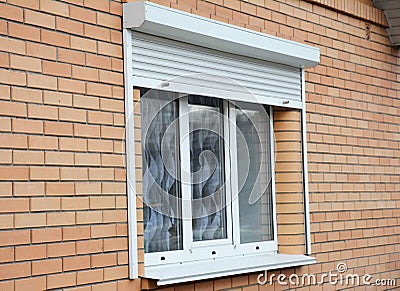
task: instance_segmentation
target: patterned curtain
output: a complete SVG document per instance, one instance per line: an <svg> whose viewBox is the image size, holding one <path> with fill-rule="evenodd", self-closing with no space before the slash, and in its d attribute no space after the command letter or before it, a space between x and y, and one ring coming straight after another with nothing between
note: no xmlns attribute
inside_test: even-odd
<svg viewBox="0 0 400 291"><path fill-rule="evenodd" d="M222 102L218 99L196 96L189 96L189 103L190 150L192 182L192 209L193 217L192 222L193 240L196 241L226 238L226 223L224 181L225 183L224 170L224 155Z"/></svg>
<svg viewBox="0 0 400 291"><path fill-rule="evenodd" d="M170 101L173 99L170 93L152 90L145 93L141 99L141 112L142 116L141 123L142 128L143 166L143 190L144 212L144 229L145 253L175 250L182 248L181 225L180 215L179 188L179 184L177 180L177 156L179 152L177 143L178 133L178 129L176 120L178 115L176 101Z"/></svg>

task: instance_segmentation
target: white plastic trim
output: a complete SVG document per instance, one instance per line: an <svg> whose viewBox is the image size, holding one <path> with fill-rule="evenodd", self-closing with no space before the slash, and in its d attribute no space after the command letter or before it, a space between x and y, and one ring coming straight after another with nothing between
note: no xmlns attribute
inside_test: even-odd
<svg viewBox="0 0 400 291"><path fill-rule="evenodd" d="M307 146L306 123L306 104L305 81L305 70L303 69L301 70L302 92L302 101L303 105L301 111L301 124L302 128L301 129L302 133L301 140L302 147L303 169L303 201L304 205L305 227L305 249L306 249L305 253L308 255L312 255L311 244L310 216L309 198L308 179L308 169Z"/></svg>
<svg viewBox="0 0 400 291"><path fill-rule="evenodd" d="M243 256L223 258L211 260L196 261L179 264L174 264L146 267L144 277L157 280L158 286L186 282L239 274L298 266L307 265L316 263L316 259L312 257L301 255L275 254L259 254Z"/></svg>
<svg viewBox="0 0 400 291"><path fill-rule="evenodd" d="M218 50L263 60L271 61L298 67L314 67L320 62L320 52L319 48L284 39L242 28L181 11L153 3L144 1L133 2L125 3L123 7L123 27L150 34L172 39Z"/></svg>
<svg viewBox="0 0 400 291"><path fill-rule="evenodd" d="M129 275L130 279L134 279L138 278L137 230L136 211L136 179L135 172L134 129L134 120L133 116L134 106L133 94L132 71L132 45L131 43L132 39L130 30L126 29L123 29L124 47L124 68L125 112L125 129L127 180L128 215L129 249Z"/></svg>

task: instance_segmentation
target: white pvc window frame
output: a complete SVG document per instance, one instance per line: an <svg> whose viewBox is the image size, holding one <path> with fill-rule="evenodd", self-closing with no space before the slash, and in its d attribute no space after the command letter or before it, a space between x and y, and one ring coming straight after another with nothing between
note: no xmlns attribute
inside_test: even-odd
<svg viewBox="0 0 400 291"><path fill-rule="evenodd" d="M274 143L273 114L272 107L268 106L270 116L268 121L269 131L270 152L269 152L271 164L272 190L272 206L271 219L272 223L273 239L269 241L261 241L241 244L240 239L239 206L238 194L239 190L237 185L238 177L237 156L236 147L237 143L236 136L236 112L235 105L227 100L223 100L224 132L225 147L225 173L227 181L225 191L227 230L227 237L223 239L208 240L195 242L192 237L192 219L182 219L183 236L182 241L183 249L181 250L145 253L144 258L145 267L176 264L195 261L206 260L214 260L220 258L257 254L261 255L277 253L278 248L277 235L276 204L275 178L274 163ZM179 138L181 162L180 166L181 173L182 217L192 217L192 207L191 203L192 191L190 176L188 172L182 169L190 169L190 146L188 136L189 131L188 98L184 95L179 98Z"/></svg>

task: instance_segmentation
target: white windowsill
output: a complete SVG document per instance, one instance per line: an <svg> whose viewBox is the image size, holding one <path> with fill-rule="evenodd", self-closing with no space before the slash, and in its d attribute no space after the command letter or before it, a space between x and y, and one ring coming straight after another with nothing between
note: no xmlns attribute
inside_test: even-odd
<svg viewBox="0 0 400 291"><path fill-rule="evenodd" d="M268 254L262 255L258 254L256 255L249 255L237 257L232 257L209 260L153 266L146 266L144 277L157 280L158 285L165 285L213 278L232 275L261 271L292 267L312 264L316 263L316 258L304 255L272 254Z"/></svg>

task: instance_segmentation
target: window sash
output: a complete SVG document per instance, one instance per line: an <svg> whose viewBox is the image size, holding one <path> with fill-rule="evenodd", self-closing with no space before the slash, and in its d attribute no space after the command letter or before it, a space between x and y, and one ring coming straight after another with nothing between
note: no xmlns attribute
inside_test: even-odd
<svg viewBox="0 0 400 291"><path fill-rule="evenodd" d="M221 239L201 241L193 242L192 221L192 205L191 201L192 193L190 171L183 171L183 169L190 169L190 139L185 137L189 132L188 99L187 94L180 96L178 109L179 119L180 152L181 162L180 166L182 204L182 227L183 239L182 237L183 250L167 251L163 252L145 253L145 266L149 266L182 262L188 262L196 260L203 260L212 259L220 257L247 255L258 253L276 253L278 248L277 239L276 202L274 152L273 119L273 112L272 107L268 107L270 115L269 121L270 133L270 155L272 182L272 212L273 240L240 244L240 237L239 210L239 200L231 197L238 197L238 173L236 141L236 117L234 104L224 100L223 105L224 123L223 121L224 131L225 147L225 168L226 182L226 189L227 239Z"/></svg>

